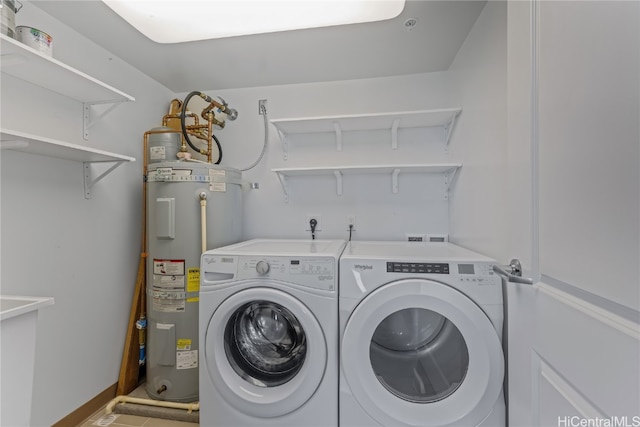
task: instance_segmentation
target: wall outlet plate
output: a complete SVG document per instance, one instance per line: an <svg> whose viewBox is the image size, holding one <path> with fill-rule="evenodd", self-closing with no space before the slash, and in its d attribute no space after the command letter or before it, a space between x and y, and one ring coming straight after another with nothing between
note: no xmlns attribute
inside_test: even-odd
<svg viewBox="0 0 640 427"><path fill-rule="evenodd" d="M448 242L448 234L427 234L426 237L426 241L431 242Z"/></svg>
<svg viewBox="0 0 640 427"><path fill-rule="evenodd" d="M427 241L426 239L426 235L422 233L406 233L406 240L409 242L423 242Z"/></svg>
<svg viewBox="0 0 640 427"><path fill-rule="evenodd" d="M265 99L263 99L258 101L259 109L259 115L265 115L267 112L267 100Z"/></svg>
<svg viewBox="0 0 640 427"><path fill-rule="evenodd" d="M354 231L356 228L356 216L352 214L348 215L347 216L347 231L352 230L350 231ZM351 229L350 227L351 225Z"/></svg>

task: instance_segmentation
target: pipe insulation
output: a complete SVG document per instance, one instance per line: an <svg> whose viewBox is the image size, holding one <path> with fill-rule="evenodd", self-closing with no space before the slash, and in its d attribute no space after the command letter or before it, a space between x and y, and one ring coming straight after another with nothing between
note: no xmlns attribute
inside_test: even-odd
<svg viewBox="0 0 640 427"><path fill-rule="evenodd" d="M143 405L187 410L189 414L194 411L199 411L199 402L191 403L183 403L167 401L162 401L131 397L122 395L114 398L107 406L105 410L105 414L110 414L118 403L126 403L139 404Z"/></svg>
<svg viewBox="0 0 640 427"><path fill-rule="evenodd" d="M201 192L199 198L200 196L201 216L201 252L203 253L207 251L207 217L206 215L207 195L205 192Z"/></svg>

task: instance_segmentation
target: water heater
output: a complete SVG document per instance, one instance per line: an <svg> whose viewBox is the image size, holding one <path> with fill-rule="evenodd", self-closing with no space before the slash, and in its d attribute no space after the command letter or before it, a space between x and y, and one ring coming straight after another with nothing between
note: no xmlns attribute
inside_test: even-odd
<svg viewBox="0 0 640 427"><path fill-rule="evenodd" d="M198 400L198 371L200 363L198 359L198 309L200 278L200 256L203 251L238 242L242 237L242 196L241 171L231 168L178 156L182 140L180 131L165 127L153 129L147 133L146 203L147 215L147 272L146 289L147 329L146 391L151 398L179 402L190 402Z"/></svg>

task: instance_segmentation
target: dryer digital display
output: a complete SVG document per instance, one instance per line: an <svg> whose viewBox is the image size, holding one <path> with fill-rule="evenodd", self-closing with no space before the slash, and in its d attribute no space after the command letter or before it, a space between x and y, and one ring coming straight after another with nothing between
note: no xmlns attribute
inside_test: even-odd
<svg viewBox="0 0 640 427"><path fill-rule="evenodd" d="M474 269L474 265L472 264L458 264L458 273L462 275L463 274L475 274Z"/></svg>

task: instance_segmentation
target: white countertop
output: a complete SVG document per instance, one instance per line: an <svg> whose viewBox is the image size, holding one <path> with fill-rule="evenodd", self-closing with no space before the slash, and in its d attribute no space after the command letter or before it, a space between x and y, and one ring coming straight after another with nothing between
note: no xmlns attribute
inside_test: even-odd
<svg viewBox="0 0 640 427"><path fill-rule="evenodd" d="M15 296L0 295L0 320L6 320L54 304L54 298L50 297Z"/></svg>

